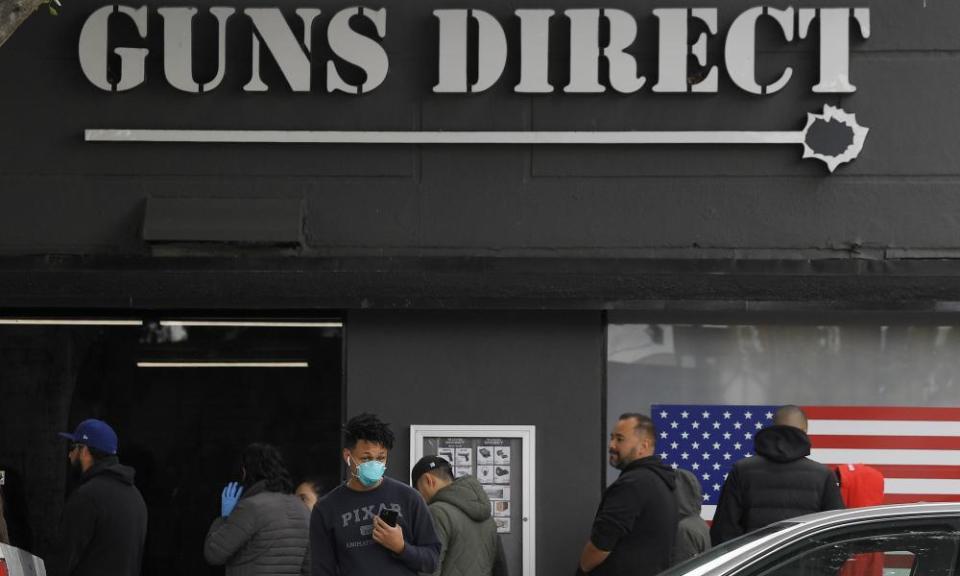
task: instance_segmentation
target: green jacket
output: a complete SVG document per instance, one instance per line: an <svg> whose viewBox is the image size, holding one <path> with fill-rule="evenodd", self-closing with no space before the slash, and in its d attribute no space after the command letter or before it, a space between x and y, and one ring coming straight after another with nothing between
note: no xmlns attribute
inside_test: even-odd
<svg viewBox="0 0 960 576"><path fill-rule="evenodd" d="M473 476L463 476L437 492L428 505L441 543L440 566L434 576L491 576L496 568L500 574L504 567L503 553L495 523L491 514L491 504L480 484Z"/></svg>

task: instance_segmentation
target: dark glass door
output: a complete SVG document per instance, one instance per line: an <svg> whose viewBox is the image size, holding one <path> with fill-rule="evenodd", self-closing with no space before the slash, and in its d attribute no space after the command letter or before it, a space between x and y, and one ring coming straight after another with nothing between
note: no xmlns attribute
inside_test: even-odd
<svg viewBox="0 0 960 576"><path fill-rule="evenodd" d="M335 328L224 326L164 326L149 323L134 334L129 330L105 331L80 368L70 416L71 426L87 417L99 417L114 425L120 438L121 461L137 469L137 483L148 505L149 523L144 576L222 574L222 569L208 566L203 559L203 543L208 526L220 513L220 492L227 482L240 479L239 458L244 447L251 442L267 442L281 449L294 481L316 479L330 487L338 481L342 374L342 330Z"/></svg>

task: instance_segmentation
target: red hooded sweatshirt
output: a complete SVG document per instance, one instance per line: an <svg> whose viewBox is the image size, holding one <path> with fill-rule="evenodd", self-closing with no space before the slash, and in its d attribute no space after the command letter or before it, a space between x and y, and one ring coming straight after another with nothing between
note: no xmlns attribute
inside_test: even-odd
<svg viewBox="0 0 960 576"><path fill-rule="evenodd" d="M840 480L840 489L842 498L846 507L851 508L878 505L883 503L884 491L884 477L879 471L872 467L862 464L846 464L838 466L837 470Z"/></svg>

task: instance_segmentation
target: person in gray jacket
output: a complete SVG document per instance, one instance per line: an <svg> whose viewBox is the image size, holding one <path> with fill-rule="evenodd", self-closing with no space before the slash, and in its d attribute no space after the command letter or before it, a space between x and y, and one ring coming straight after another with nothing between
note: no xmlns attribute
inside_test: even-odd
<svg viewBox="0 0 960 576"><path fill-rule="evenodd" d="M292 482L278 450L267 444L252 444L245 449L242 459L242 483L228 483L221 496L221 516L213 522L206 537L204 551L207 562L213 565L226 565L226 576L290 576L309 574L309 511L297 497L292 494Z"/></svg>
<svg viewBox="0 0 960 576"><path fill-rule="evenodd" d="M438 456L424 456L414 467L411 473L411 483L420 493L428 504L441 545L440 564L434 576L507 576L505 556L495 523L491 514L491 502L475 477L469 475L454 479L450 463L445 459Z"/></svg>
<svg viewBox="0 0 960 576"><path fill-rule="evenodd" d="M0 491L0 543L5 544L10 544L6 522L4 517L3 502L3 498L2 491ZM0 481L0 486L2 486L2 481Z"/></svg>
<svg viewBox="0 0 960 576"><path fill-rule="evenodd" d="M675 565L710 549L711 545L709 527L701 517L702 497L701 487L697 478L691 471L684 469L677 469L677 486L674 493L677 501L680 519L670 565Z"/></svg>

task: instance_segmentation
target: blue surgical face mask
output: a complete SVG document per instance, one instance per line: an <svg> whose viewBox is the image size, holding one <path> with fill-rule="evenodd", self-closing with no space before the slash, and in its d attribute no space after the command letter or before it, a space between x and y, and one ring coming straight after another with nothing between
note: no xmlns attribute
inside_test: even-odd
<svg viewBox="0 0 960 576"><path fill-rule="evenodd" d="M367 487L373 486L382 479L385 471L386 465L382 462L376 460L372 460L358 464L355 475L362 484Z"/></svg>

